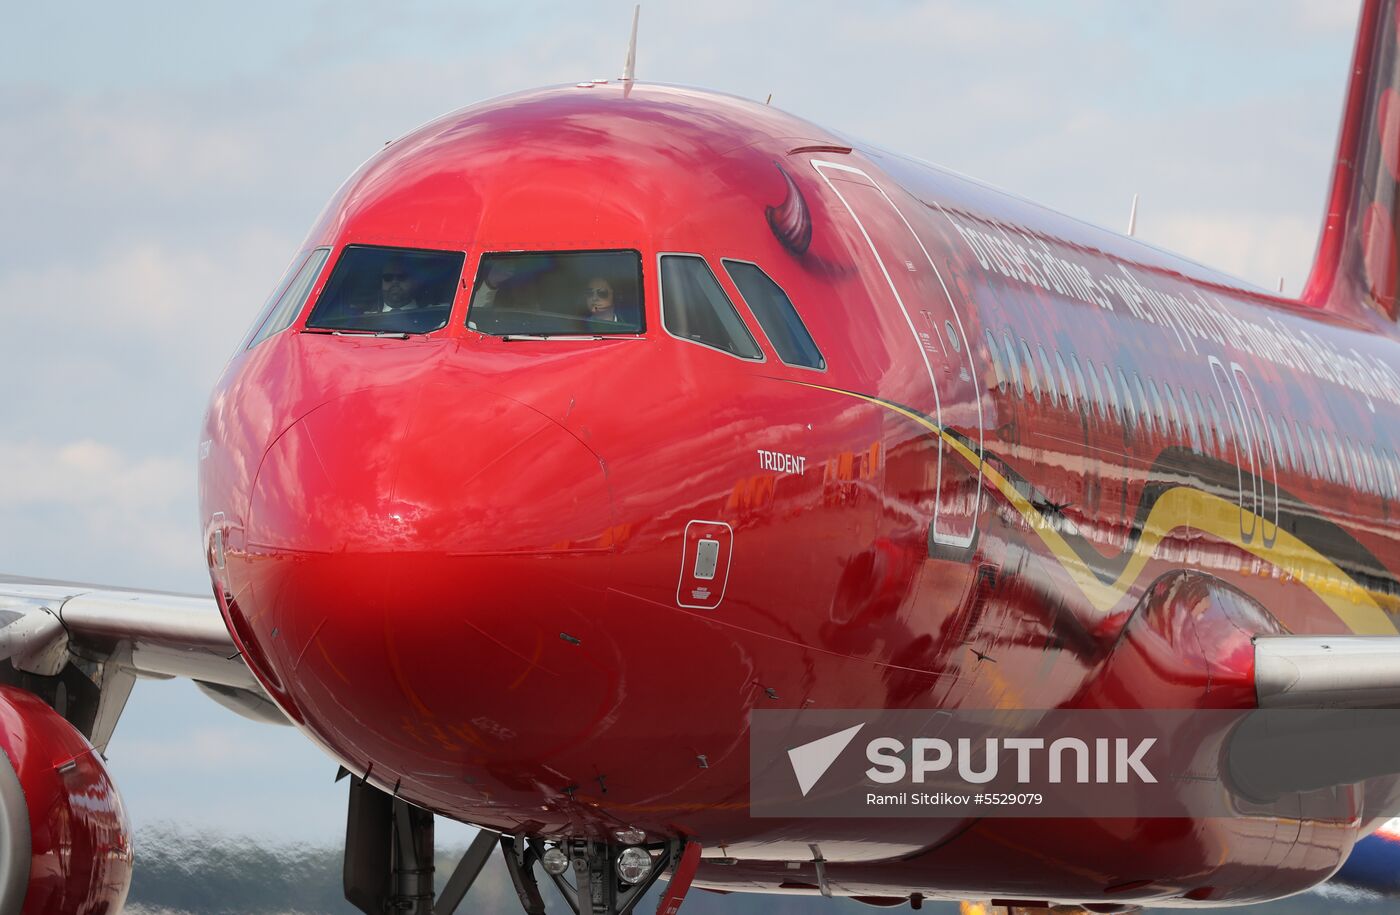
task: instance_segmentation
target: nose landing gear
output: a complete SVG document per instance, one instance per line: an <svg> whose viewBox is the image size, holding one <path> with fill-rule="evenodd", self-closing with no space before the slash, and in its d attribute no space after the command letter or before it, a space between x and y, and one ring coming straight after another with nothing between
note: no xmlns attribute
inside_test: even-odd
<svg viewBox="0 0 1400 915"><path fill-rule="evenodd" d="M676 840L663 844L644 846L624 846L583 840L571 840L551 847L533 839L524 842L503 835L501 845L513 883L527 915L542 915L545 911L535 874L535 865L539 863L576 915L628 915L663 872L679 861L667 899L677 892L683 897L698 862L699 845L692 854L681 854L681 843ZM664 898L659 911L674 913L679 907L679 897L670 908ZM573 874L572 884L565 877L571 870Z"/></svg>
<svg viewBox="0 0 1400 915"><path fill-rule="evenodd" d="M546 915L536 873L537 864L551 880L575 915L628 915L665 871L671 870L670 882L657 910L658 915L676 915L694 877L700 860L700 844L677 839L661 843L627 845L578 839L552 843L481 830L435 901L433 894L433 815L363 781L351 778L347 824L344 887L347 900L368 915L454 915L498 844L526 915Z"/></svg>

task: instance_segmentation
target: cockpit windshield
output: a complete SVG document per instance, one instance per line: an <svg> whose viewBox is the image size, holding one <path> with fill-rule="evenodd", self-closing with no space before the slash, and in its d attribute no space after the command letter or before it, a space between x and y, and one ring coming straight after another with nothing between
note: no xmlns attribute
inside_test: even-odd
<svg viewBox="0 0 1400 915"><path fill-rule="evenodd" d="M469 328L485 334L500 336L591 336L609 334L637 334L643 331L641 258L635 250L486 253L481 258L467 319Z"/></svg>
<svg viewBox="0 0 1400 915"><path fill-rule="evenodd" d="M346 246L306 324L308 329L394 334L425 333L442 328L447 323L465 257L465 253L371 246Z"/></svg>

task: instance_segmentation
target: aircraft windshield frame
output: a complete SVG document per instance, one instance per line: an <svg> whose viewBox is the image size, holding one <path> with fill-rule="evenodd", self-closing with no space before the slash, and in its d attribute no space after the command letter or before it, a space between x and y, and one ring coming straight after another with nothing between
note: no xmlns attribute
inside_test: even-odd
<svg viewBox="0 0 1400 915"><path fill-rule="evenodd" d="M307 331L367 333L390 335L431 333L447 326L460 282L466 254L460 251L349 244L342 249L332 271L304 326Z"/></svg>
<svg viewBox="0 0 1400 915"><path fill-rule="evenodd" d="M481 254L466 320L468 330L504 339L579 338L644 335L646 327L642 255L636 248L611 249L486 251Z"/></svg>

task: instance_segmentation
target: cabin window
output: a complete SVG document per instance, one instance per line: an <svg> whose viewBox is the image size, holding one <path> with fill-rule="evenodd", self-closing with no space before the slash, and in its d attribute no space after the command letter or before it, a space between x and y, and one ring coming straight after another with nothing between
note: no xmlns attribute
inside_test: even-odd
<svg viewBox="0 0 1400 915"><path fill-rule="evenodd" d="M1057 349L1055 353L1055 361L1066 406L1067 409L1075 409L1075 401L1072 387L1066 365Z"/></svg>
<svg viewBox="0 0 1400 915"><path fill-rule="evenodd" d="M1199 397L1196 401L1197 406L1195 411L1192 410L1190 397L1183 386L1179 389L1181 411L1192 450L1199 453L1203 452L1203 445L1201 436L1198 430L1198 422L1203 422L1203 414L1200 414Z"/></svg>
<svg viewBox="0 0 1400 915"><path fill-rule="evenodd" d="M1125 375L1120 367L1117 372L1123 403L1124 426L1131 432L1139 425L1140 417Z"/></svg>
<svg viewBox="0 0 1400 915"><path fill-rule="evenodd" d="M1371 455L1376 471L1379 488L1385 497L1391 499L1395 498L1395 482L1391 475L1391 470L1384 458L1382 451L1378 446L1371 445Z"/></svg>
<svg viewBox="0 0 1400 915"><path fill-rule="evenodd" d="M1365 467L1354 442L1350 437L1344 437L1344 450L1349 460L1350 476L1356 488L1366 491L1370 491L1372 487L1365 472Z"/></svg>
<svg viewBox="0 0 1400 915"><path fill-rule="evenodd" d="M1232 426L1237 455L1242 469L1249 469L1253 466L1253 472L1260 473L1260 468L1254 465L1255 458L1251 450L1256 447L1263 449L1251 426L1232 400L1226 403Z"/></svg>
<svg viewBox="0 0 1400 915"><path fill-rule="evenodd" d="M275 292L262 313L263 318L244 348L250 348L289 326L300 312L329 254L329 248L317 248L295 262L289 269L290 280L285 276L279 284L280 295Z"/></svg>
<svg viewBox="0 0 1400 915"><path fill-rule="evenodd" d="M1165 382L1161 387L1161 397L1165 403L1170 429L1171 439L1180 445L1184 445L1186 441L1185 431L1172 392L1171 386ZM1155 398L1157 394L1157 389L1153 381L1148 381Z"/></svg>
<svg viewBox="0 0 1400 915"><path fill-rule="evenodd" d="M660 256L661 301L663 325L671 336L747 360L762 361L763 355L755 340L703 257L689 254L669 254Z"/></svg>
<svg viewBox="0 0 1400 915"><path fill-rule="evenodd" d="M995 339L989 329L985 334L989 358L994 370L998 390L1005 392L1008 386L1007 376L1003 366Z"/></svg>
<svg viewBox="0 0 1400 915"><path fill-rule="evenodd" d="M1252 426L1257 436L1258 447L1262 456L1261 465L1263 469L1276 474L1277 470L1275 463L1277 459L1278 449L1276 441L1272 440L1260 414L1252 411Z"/></svg>
<svg viewBox="0 0 1400 915"><path fill-rule="evenodd" d="M1348 437L1343 439L1345 452L1348 456L1352 479L1358 489L1369 492L1373 488L1367 475L1364 463L1354 441Z"/></svg>
<svg viewBox="0 0 1400 915"><path fill-rule="evenodd" d="M1215 399L1208 393L1205 402L1209 410L1208 422L1209 428L1213 431L1215 438L1214 446L1218 457L1225 459L1229 459L1229 447L1223 422L1215 404Z"/></svg>
<svg viewBox="0 0 1400 915"><path fill-rule="evenodd" d="M1089 360L1087 370L1087 375L1093 389L1093 398L1096 405L1100 419L1106 422L1109 418L1109 410L1107 402L1095 371L1093 362Z"/></svg>
<svg viewBox="0 0 1400 915"><path fill-rule="evenodd" d="M1323 471L1323 479L1335 483L1340 481L1335 452L1327 438L1326 430L1318 430L1318 437L1320 445L1321 463Z"/></svg>
<svg viewBox="0 0 1400 915"><path fill-rule="evenodd" d="M466 255L459 252L351 245L343 250L307 322L307 329L391 334L426 333L446 326Z"/></svg>
<svg viewBox="0 0 1400 915"><path fill-rule="evenodd" d="M1110 368L1105 364L1100 367L1105 391L1106 391L1110 414L1115 421L1122 421L1126 426L1126 420L1123 416L1111 375Z"/></svg>
<svg viewBox="0 0 1400 915"><path fill-rule="evenodd" d="M1297 472L1296 456L1286 420L1280 420L1276 423L1271 414L1268 420L1276 438L1281 444L1280 457L1287 471L1292 472Z"/></svg>
<svg viewBox="0 0 1400 915"><path fill-rule="evenodd" d="M1310 476L1316 476L1315 465L1311 448L1304 435L1303 428L1298 421L1294 419L1293 426L1300 459L1299 463L1304 473Z"/></svg>
<svg viewBox="0 0 1400 915"><path fill-rule="evenodd" d="M1020 339L1022 361L1026 374L1028 386L1037 402L1041 401L1042 393L1038 377L1036 372L1034 359L1028 345L1024 339Z"/></svg>
<svg viewBox="0 0 1400 915"><path fill-rule="evenodd" d="M825 360L788 296L763 270L753 263L726 259L721 262L784 364L820 370L826 367Z"/></svg>
<svg viewBox="0 0 1400 915"><path fill-rule="evenodd" d="M1045 350L1043 346L1037 345L1037 352L1043 376L1046 381L1046 388L1050 396L1053 405L1058 407L1060 398L1058 383Z"/></svg>
<svg viewBox="0 0 1400 915"><path fill-rule="evenodd" d="M1013 342L1009 333L1003 333L1003 345L1007 363L1008 373L1011 379L1018 399L1024 399L1023 381Z"/></svg>
<svg viewBox="0 0 1400 915"><path fill-rule="evenodd" d="M1278 421L1278 434L1284 441L1284 448L1288 453L1288 466L1291 473L1301 474L1306 473L1306 467L1303 467L1303 458L1302 445L1294 443L1294 435L1288 427L1288 421L1281 417Z"/></svg>
<svg viewBox="0 0 1400 915"><path fill-rule="evenodd" d="M1183 386L1181 390L1183 402L1186 406L1194 450L1203 455L1208 453L1210 448L1210 435L1207 424L1208 418L1201 399L1199 393L1193 391L1189 397Z"/></svg>
<svg viewBox="0 0 1400 915"><path fill-rule="evenodd" d="M1134 373L1131 381L1132 389L1144 439L1149 439L1155 431L1155 420L1139 375Z"/></svg>
<svg viewBox="0 0 1400 915"><path fill-rule="evenodd" d="M1262 449L1266 452L1265 459L1265 464L1271 466L1280 460L1279 456L1280 448L1276 438L1270 434L1267 424L1267 415L1262 411L1256 399L1255 408L1251 410L1252 426L1257 432Z"/></svg>
<svg viewBox="0 0 1400 915"><path fill-rule="evenodd" d="M615 334L635 335L644 332L641 257L634 250L600 250L596 251L503 252L482 254L475 278L466 322L468 328L483 334L502 337L586 337Z"/></svg>
<svg viewBox="0 0 1400 915"><path fill-rule="evenodd" d="M1081 367L1076 355L1071 353L1070 365L1073 373L1078 394L1080 411L1087 418L1090 414L1090 397Z"/></svg>
<svg viewBox="0 0 1400 915"><path fill-rule="evenodd" d="M1332 443L1329 439L1327 430L1321 430L1320 435L1327 471L1327 477L1331 482L1340 483L1341 479L1336 452Z"/></svg>
<svg viewBox="0 0 1400 915"><path fill-rule="evenodd" d="M1327 479L1326 462L1325 456L1315 431L1310 425L1306 427L1311 445L1311 455L1317 479L1322 480Z"/></svg>
<svg viewBox="0 0 1400 915"><path fill-rule="evenodd" d="M1147 389L1150 396L1150 403L1156 427L1160 435L1166 438L1171 436L1166 415L1166 411L1154 382L1149 378L1147 384ZM1135 382L1141 391L1142 385L1135 374Z"/></svg>

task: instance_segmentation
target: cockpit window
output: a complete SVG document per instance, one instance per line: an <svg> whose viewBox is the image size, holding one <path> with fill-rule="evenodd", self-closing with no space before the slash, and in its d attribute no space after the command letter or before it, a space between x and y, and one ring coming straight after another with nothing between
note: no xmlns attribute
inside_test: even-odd
<svg viewBox="0 0 1400 915"><path fill-rule="evenodd" d="M370 246L348 246L343 251L307 323L307 329L395 334L431 332L446 326L465 257L464 253Z"/></svg>
<svg viewBox="0 0 1400 915"><path fill-rule="evenodd" d="M244 348L251 348L289 326L299 313L328 256L329 248L317 248L296 260L260 314L260 322L251 334Z"/></svg>
<svg viewBox="0 0 1400 915"><path fill-rule="evenodd" d="M759 266L748 262L726 259L722 263L782 361L786 364L821 370L825 368L825 360L786 293Z"/></svg>
<svg viewBox="0 0 1400 915"><path fill-rule="evenodd" d="M743 359L762 360L762 353L747 327L703 258L697 255L669 254L660 257L660 275L663 323L668 332L679 338L723 351Z"/></svg>
<svg viewBox="0 0 1400 915"><path fill-rule="evenodd" d="M480 333L498 336L593 336L609 334L640 334L643 330L641 255L633 250L483 253L474 286L466 325Z"/></svg>

